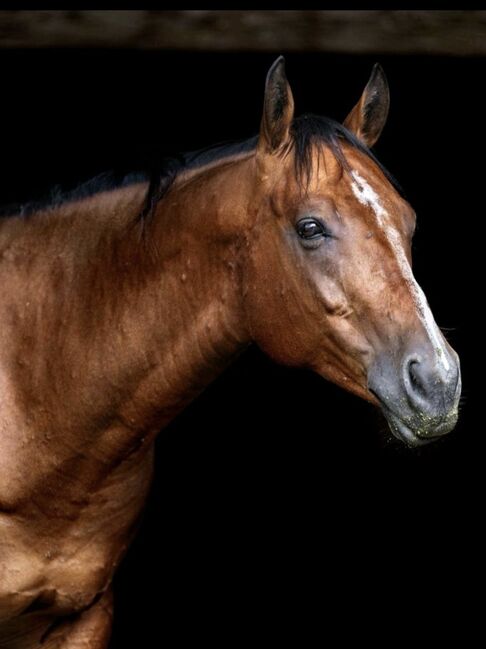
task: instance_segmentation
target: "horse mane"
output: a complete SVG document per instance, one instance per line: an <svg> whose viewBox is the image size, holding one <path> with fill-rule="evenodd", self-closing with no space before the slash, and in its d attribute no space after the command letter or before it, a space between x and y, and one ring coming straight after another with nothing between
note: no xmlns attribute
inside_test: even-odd
<svg viewBox="0 0 486 649"><path fill-rule="evenodd" d="M56 208L66 204L92 196L102 192L116 189L149 180L149 174L145 171L137 171L122 174L114 171L105 171L72 188L64 189L59 185L53 186L47 194L41 198L19 203L11 203L0 207L0 218L6 218L16 216L26 217L43 210Z"/></svg>
<svg viewBox="0 0 486 649"><path fill-rule="evenodd" d="M58 185L52 188L48 195L41 199L22 203L11 204L0 208L0 218L17 215L28 216L40 210L56 208L64 204L83 199L101 192L113 190L140 182L150 182L144 205L138 216L139 221L144 221L153 214L156 206L170 190L180 173L255 150L258 142L258 135L248 139L214 144L198 150L179 154L173 157L163 159L150 169L122 174L111 171L102 173L75 187L66 191ZM303 184L312 177L312 153L315 146L323 146L330 149L344 170L350 170L341 145L347 143L371 159L379 168L399 193L403 195L403 191L396 180L377 159L372 151L353 134L341 124L329 118L312 114L305 114L293 120L291 131L296 175Z"/></svg>

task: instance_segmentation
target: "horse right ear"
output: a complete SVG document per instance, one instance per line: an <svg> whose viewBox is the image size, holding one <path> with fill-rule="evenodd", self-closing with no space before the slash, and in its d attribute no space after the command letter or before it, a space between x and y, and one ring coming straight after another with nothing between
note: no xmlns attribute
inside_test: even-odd
<svg viewBox="0 0 486 649"><path fill-rule="evenodd" d="M258 149L271 154L281 150L290 140L289 132L294 113L294 103L292 93L285 72L285 62L284 57L280 56L269 69L266 80L263 112L258 143Z"/></svg>
<svg viewBox="0 0 486 649"><path fill-rule="evenodd" d="M346 118L344 122L344 126L357 136L363 143L369 147L373 146L379 138L386 121L388 113L390 100L388 84L383 70L377 62L374 66L369 80L364 90L360 99Z"/></svg>

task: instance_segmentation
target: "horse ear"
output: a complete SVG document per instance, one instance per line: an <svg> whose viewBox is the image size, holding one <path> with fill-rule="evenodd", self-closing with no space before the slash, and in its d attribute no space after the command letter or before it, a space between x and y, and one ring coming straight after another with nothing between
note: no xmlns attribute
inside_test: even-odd
<svg viewBox="0 0 486 649"><path fill-rule="evenodd" d="M267 152L272 153L284 146L289 140L289 130L293 119L294 109L294 103L292 93L285 72L285 59L281 55L273 64L269 70L266 79L263 114L261 124L258 146Z"/></svg>
<svg viewBox="0 0 486 649"><path fill-rule="evenodd" d="M389 107L389 87L382 67L377 62L373 67L372 73L360 99L346 118L344 122L344 126L353 133L369 147L373 146L379 138L387 118Z"/></svg>

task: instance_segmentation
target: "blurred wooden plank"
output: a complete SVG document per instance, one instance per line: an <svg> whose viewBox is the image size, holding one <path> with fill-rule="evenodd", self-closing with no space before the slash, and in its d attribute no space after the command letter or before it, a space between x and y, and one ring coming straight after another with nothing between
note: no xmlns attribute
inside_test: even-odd
<svg viewBox="0 0 486 649"><path fill-rule="evenodd" d="M77 47L205 50L210 51L312 51L350 53L412 53L450 55L486 55L486 11L412 11L350 10L320 11L274 10L220 11L208 10L174 11L127 10L113 11L65 11L45 10L41 11L0 11L0 47L12 48Z"/></svg>

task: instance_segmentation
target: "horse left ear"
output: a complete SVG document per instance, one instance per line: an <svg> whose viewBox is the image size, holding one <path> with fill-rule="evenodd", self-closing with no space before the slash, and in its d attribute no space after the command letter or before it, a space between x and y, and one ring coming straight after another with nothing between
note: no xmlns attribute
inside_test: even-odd
<svg viewBox="0 0 486 649"><path fill-rule="evenodd" d="M373 146L379 138L387 118L389 107L389 87L383 70L377 62L373 68L370 78L359 101L354 107L344 121L344 126L353 133L365 144L369 147Z"/></svg>
<svg viewBox="0 0 486 649"><path fill-rule="evenodd" d="M294 104L292 92L285 73L285 59L281 55L273 64L269 70L266 79L263 114L261 123L258 147L269 153L273 153L282 148L290 139L289 130L294 116Z"/></svg>

